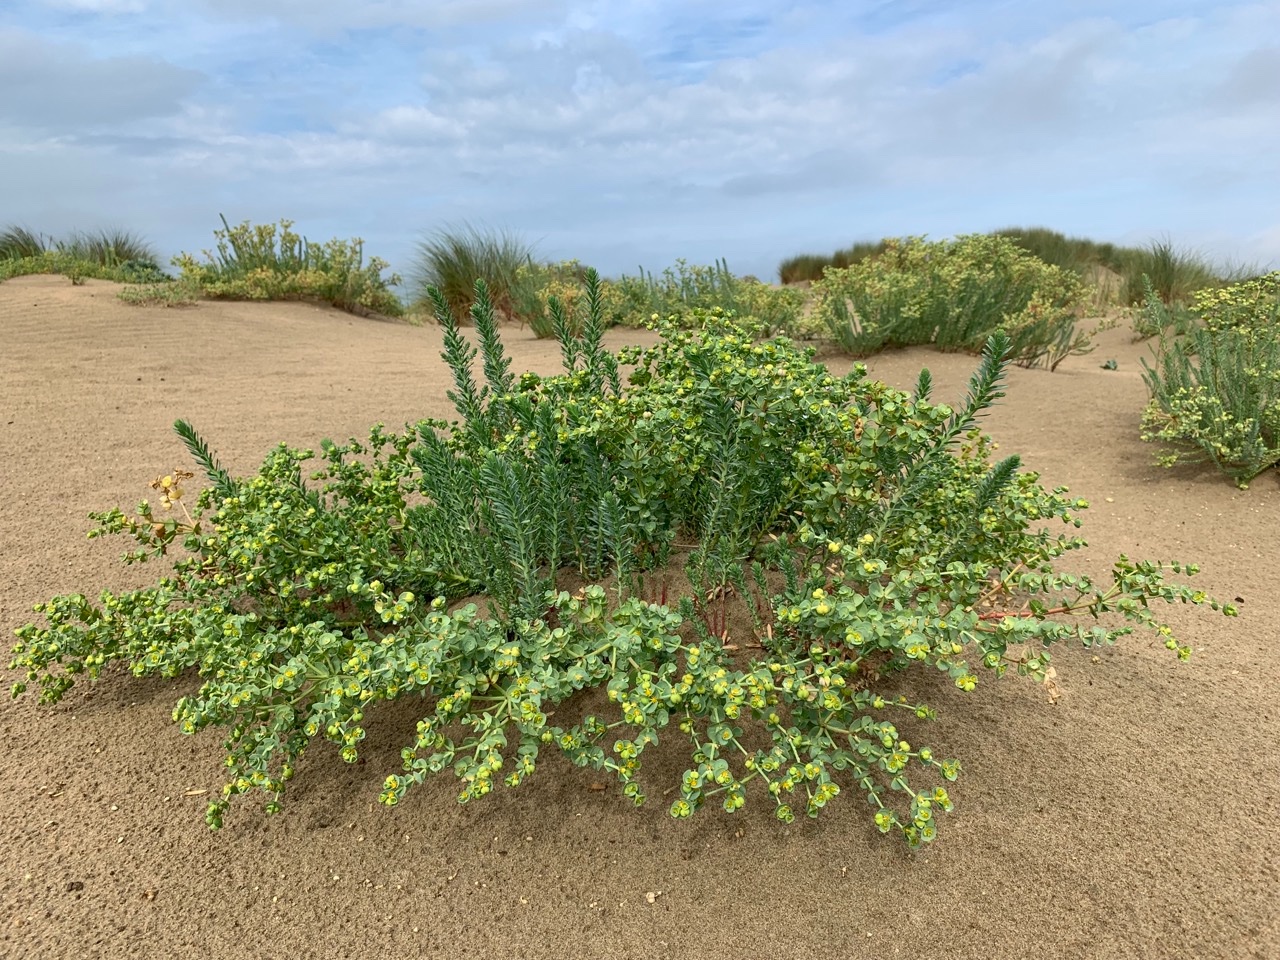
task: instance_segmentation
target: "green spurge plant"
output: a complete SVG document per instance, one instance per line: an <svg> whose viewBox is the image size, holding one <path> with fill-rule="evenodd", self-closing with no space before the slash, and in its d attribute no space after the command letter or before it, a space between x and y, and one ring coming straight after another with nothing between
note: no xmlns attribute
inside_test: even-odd
<svg viewBox="0 0 1280 960"><path fill-rule="evenodd" d="M1144 293L1141 305L1134 313L1132 325L1137 341L1157 336L1184 336L1193 332L1199 325L1198 317L1179 300L1167 305L1160 297L1149 279L1145 275L1141 279Z"/></svg>
<svg viewBox="0 0 1280 960"><path fill-rule="evenodd" d="M1076 328L1084 293L1083 283L1073 272L1044 263L1019 248L1011 238L991 235L969 235L933 244L917 237L886 241L883 252L844 268L828 268L814 288L818 296L816 312L845 351L861 357L889 347L931 344L942 350L980 353L989 337L998 330L1007 336L1010 360L1024 366L1043 366L1053 370L1066 356L1089 352L1090 337Z"/></svg>
<svg viewBox="0 0 1280 960"><path fill-rule="evenodd" d="M395 435L375 426L367 443L321 443L318 470L303 472L313 452L278 447L254 477L230 476L187 423L176 427L208 481L188 515L181 471L154 481L163 502L97 514L97 534L124 533L137 543L127 562L183 549L172 574L139 591L57 597L37 607L45 622L20 628L13 663L49 702L118 661L139 675L200 673L204 685L178 702L173 716L187 734L214 726L226 731L227 782L206 817L217 828L235 796L261 792L274 812L301 756L319 739L353 762L380 703L413 695L422 701L421 721L379 794L391 806L432 775L452 770L463 802L523 782L556 750L578 765L612 773L637 805L652 789L641 762L667 736L689 751L669 812L684 818L712 802L735 812L754 794L770 798L780 820L815 814L846 789L866 796L877 827L917 845L932 840L961 766L914 735L931 709L893 692L893 673L916 666L944 672L961 690L973 690L983 670L1044 677L1055 642L1109 643L1138 625L1156 629L1180 657L1188 652L1155 617L1153 601L1219 605L1166 575L1197 572L1193 566L1118 560L1109 585L1056 570L1057 560L1084 542L1072 534L1084 503L1044 487L1012 457L993 463L976 419L1000 396L1008 339L993 336L961 406L933 403L927 371L911 394L866 379L864 368L839 378L785 339L760 342L715 310L694 315L692 327L667 324L653 348L604 351L600 280L589 272L580 334L556 308L565 373L545 378L511 371L485 285L478 283L472 312L479 348L461 336L447 297L434 291L458 422L420 422ZM730 634L723 611L732 593L748 606L752 626ZM665 604L666 588L686 576L691 588ZM1095 622L1115 613L1124 627Z"/></svg>
<svg viewBox="0 0 1280 960"><path fill-rule="evenodd" d="M511 313L522 323L527 323L536 337L543 339L558 337L561 325L567 323L567 328L572 335L580 333L585 311L583 284L587 269L574 259L556 263L537 263L530 257L515 272L515 279L511 286ZM561 319L553 315L552 305L557 305L564 315Z"/></svg>
<svg viewBox="0 0 1280 960"><path fill-rule="evenodd" d="M383 275L389 264L376 256L365 260L362 240L331 239L323 244L312 242L294 231L292 221L252 226L248 220L232 227L222 216L223 229L215 231L216 251L204 251L203 262L187 252L175 257L172 263L181 269L180 280L206 297L245 300L316 300L352 312L368 311L389 316L402 316L405 307L391 289L401 281L396 274Z"/></svg>
<svg viewBox="0 0 1280 960"><path fill-rule="evenodd" d="M1143 417L1143 440L1167 444L1158 462L1167 466L1186 461L1209 461L1243 488L1265 469L1280 462L1280 271L1228 287L1201 291L1192 298L1192 321L1184 325L1184 336L1162 335L1153 365L1144 361L1144 375L1151 397Z"/></svg>
<svg viewBox="0 0 1280 960"><path fill-rule="evenodd" d="M674 320L676 324L696 322L702 311L719 310L722 314L735 316L743 323L766 336L797 333L802 318L805 296L802 291L766 285L753 278L736 276L729 269L726 260L718 260L714 266L699 266L680 260L657 276L641 268L638 276L624 276L604 287L604 308L609 322L632 326L645 325L662 320Z"/></svg>

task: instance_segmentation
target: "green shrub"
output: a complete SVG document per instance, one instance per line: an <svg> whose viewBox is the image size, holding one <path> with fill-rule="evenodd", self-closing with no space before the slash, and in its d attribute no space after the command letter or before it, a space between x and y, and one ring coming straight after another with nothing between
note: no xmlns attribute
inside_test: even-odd
<svg viewBox="0 0 1280 960"><path fill-rule="evenodd" d="M95 261L85 260L56 249L51 249L37 256L0 260L0 281L19 276L49 274L66 276L74 283L79 283L86 279L99 279L120 283L163 282L169 278L152 263L145 261L127 261L114 265L104 265Z"/></svg>
<svg viewBox="0 0 1280 960"><path fill-rule="evenodd" d="M443 293L457 322L466 322L474 299L475 284L479 279L485 283L495 308L509 319L517 314L516 300L520 295L520 271L533 263L531 246L513 234L464 226L446 229L418 245L417 259L409 275L417 288L414 308L431 310L430 288L435 288Z"/></svg>
<svg viewBox="0 0 1280 960"><path fill-rule="evenodd" d="M87 279L115 279L110 275L112 271L97 264L73 259L55 250L47 250L33 256L14 257L7 259L0 259L0 282L20 276L39 275L62 275L68 277L75 284Z"/></svg>
<svg viewBox="0 0 1280 960"><path fill-rule="evenodd" d="M1020 365L1054 368L1067 356L1090 350L1089 337L1075 328L1084 289L1079 279L1069 271L1045 263L1019 249L1008 237L970 235L936 243L913 237L888 242L884 253L847 268L831 268L814 288L818 299L815 312L845 351L861 357L889 347L931 344L943 350L979 352L992 332L1004 331L1011 340L1011 358Z"/></svg>
<svg viewBox="0 0 1280 960"><path fill-rule="evenodd" d="M1143 417L1143 439L1168 445L1158 461L1167 467L1182 462L1209 461L1243 488L1259 473L1280 461L1280 271L1239 285L1202 291L1193 297L1192 314L1203 323L1182 336L1162 336L1154 365L1144 362L1144 375L1151 397Z"/></svg>
<svg viewBox="0 0 1280 960"><path fill-rule="evenodd" d="M806 297L801 291L769 286L754 279L734 276L723 259L712 266L693 265L682 259L657 276L641 268L638 277L625 276L607 285L603 293L607 322L631 326L643 326L659 320L686 318L687 323L697 311L717 311L726 316L733 316L767 336L780 333L793 334L798 330Z"/></svg>
<svg viewBox="0 0 1280 960"><path fill-rule="evenodd" d="M1134 313L1132 324L1137 339L1142 340L1157 336L1184 336L1193 332L1198 325L1197 317L1191 309L1181 302L1166 303L1156 292L1149 279L1143 275L1144 296L1141 305Z"/></svg>
<svg viewBox="0 0 1280 960"><path fill-rule="evenodd" d="M1210 332L1218 332L1232 329L1254 332L1264 336L1280 334L1280 270L1225 286L1209 288L1197 292L1192 299L1193 309Z"/></svg>
<svg viewBox="0 0 1280 960"><path fill-rule="evenodd" d="M329 304L343 310L401 317L405 307L390 288L400 283L397 275L382 276L389 264L377 257L364 261L362 241L333 239L322 244L310 242L292 230L293 221L253 226L247 220L233 227L222 217L222 230L215 230L216 251L204 251L204 262L185 252L173 260L181 271L181 279L198 288L202 296L218 299L255 300L309 300Z"/></svg>
<svg viewBox="0 0 1280 960"><path fill-rule="evenodd" d="M201 294L199 286L187 279L169 280L145 283L132 283L121 290L118 296L123 302L143 306L166 306L170 307L191 305L199 301Z"/></svg>
<svg viewBox="0 0 1280 960"><path fill-rule="evenodd" d="M733 813L751 793L773 802L779 820L817 813L844 789L866 795L876 826L915 845L932 840L960 766L917 739L930 708L895 694L892 677L906 668L945 673L963 691L1008 668L1043 682L1055 642L1109 643L1135 626L1151 627L1182 658L1190 652L1156 620L1152 600L1219 605L1164 576L1196 568L1119 559L1110 585L1054 571L1058 558L1085 543L1072 533L1085 503L1046 489L1011 456L995 463L975 421L1002 394L1004 336L994 335L960 407L932 403L927 370L912 395L866 379L863 367L837 378L786 340L756 341L747 329L705 313L697 330L664 325L656 347L606 353L598 277L588 275L582 336L563 339L564 375L513 374L483 282L472 311L480 353L462 336L443 291L429 292L443 328L458 423L421 422L396 435L375 426L367 443L321 443L318 470L304 469L315 453L279 447L253 478L231 477L187 423L175 425L209 483L188 514L183 486L192 474L176 471L152 483L162 503L96 514L98 534L124 533L138 544L126 561L186 551L157 585L128 593L57 597L37 607L45 623L20 628L13 663L48 703L116 661L140 675L200 673L204 685L178 702L173 716L185 734L216 726L227 731L227 784L206 815L217 828L234 797L260 791L272 813L310 744L327 740L354 763L368 722L386 700L420 698L423 714L380 798L392 806L428 777L451 769L465 802L532 776L547 750L616 777L636 805L652 790L640 766L661 735L690 753L669 812L683 818L711 801ZM746 601L753 627L730 637L723 612L730 590ZM682 567L690 591L661 605L672 570ZM1124 628L1061 618L1118 614ZM560 589L566 570L588 582L573 595ZM606 694L585 704L576 694L593 688Z"/></svg>
<svg viewBox="0 0 1280 960"><path fill-rule="evenodd" d="M516 272L511 289L511 315L522 323L527 323L539 339L557 337L564 331L573 336L580 335L587 307L584 282L587 271L577 260L564 261L557 264L539 263L530 258Z"/></svg>
<svg viewBox="0 0 1280 960"><path fill-rule="evenodd" d="M1144 302L1143 275L1147 276L1165 305L1187 301L1195 291L1227 281L1242 280L1258 272L1241 267L1223 274L1198 255L1177 249L1168 241L1154 241L1144 247L1129 247L1072 236L1044 227L1005 227L991 234L1009 239L1025 252L1049 264L1071 271L1098 288L1095 297L1099 309L1109 303L1138 304ZM889 239L877 243L860 243L830 255L804 254L784 260L778 269L781 282L820 281L826 268L844 268L884 253Z"/></svg>
<svg viewBox="0 0 1280 960"><path fill-rule="evenodd" d="M754 278L737 278L737 299L732 309L733 315L746 325L758 331L761 336L786 336L795 337L808 336L819 331L817 326L806 322L804 310L808 298L803 291L766 284Z"/></svg>
<svg viewBox="0 0 1280 960"><path fill-rule="evenodd" d="M1066 235L1043 227L1010 227L995 231L996 235L1009 237L1022 249L1047 263L1072 270L1087 280L1098 268L1120 276L1119 301L1124 304L1144 304L1146 300L1146 284L1150 284L1166 307L1187 302L1194 291L1221 283L1222 278L1203 258L1191 252L1179 250L1169 241L1153 241L1144 247L1129 247Z"/></svg>
<svg viewBox="0 0 1280 960"><path fill-rule="evenodd" d="M665 318L692 309L719 309L728 313L736 302L737 282L724 260L718 260L714 266L693 265L681 259L657 276L641 267L638 276L624 275L613 284L621 306L614 320L625 325L642 326L655 317Z"/></svg>

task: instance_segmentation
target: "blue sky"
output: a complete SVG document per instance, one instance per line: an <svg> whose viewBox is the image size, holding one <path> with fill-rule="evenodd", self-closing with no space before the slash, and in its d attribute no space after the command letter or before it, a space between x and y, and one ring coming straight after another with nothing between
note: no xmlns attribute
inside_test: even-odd
<svg viewBox="0 0 1280 960"><path fill-rule="evenodd" d="M577 258L609 274L726 257L734 271L772 279L782 257L890 235L944 236L1020 224L1132 244L1166 238L1218 260L1280 266L1280 3L1133 2L806 2L622 0L3 0L0 26L0 224L21 223L50 233L118 226L144 233L165 255L208 247L220 212L232 221L292 219L310 239L361 236L368 251L407 267L418 240L462 221L512 231L548 259Z"/></svg>

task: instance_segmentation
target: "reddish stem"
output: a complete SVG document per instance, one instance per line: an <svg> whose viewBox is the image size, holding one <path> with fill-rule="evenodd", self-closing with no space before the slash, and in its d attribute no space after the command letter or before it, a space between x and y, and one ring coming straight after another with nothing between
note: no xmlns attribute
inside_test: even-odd
<svg viewBox="0 0 1280 960"><path fill-rule="evenodd" d="M1024 610L1020 611L990 611L979 614L979 619L983 621L1000 620L1012 617L1016 617L1020 618L1028 616L1028 611ZM1072 612L1075 608L1069 605L1044 610L1043 615L1045 616Z"/></svg>

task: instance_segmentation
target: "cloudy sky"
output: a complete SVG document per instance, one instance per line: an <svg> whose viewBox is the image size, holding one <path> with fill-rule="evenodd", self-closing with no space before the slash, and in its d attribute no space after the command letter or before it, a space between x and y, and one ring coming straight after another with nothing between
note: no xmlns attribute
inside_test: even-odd
<svg viewBox="0 0 1280 960"><path fill-rule="evenodd" d="M1045 3L986 0L781 2L682 0L0 0L0 225L17 222L51 233L111 226L134 228L167 254L210 246L220 212L232 221L292 218L310 239L363 236L367 249L405 267L423 236L461 221L515 231L547 259L580 258L608 274L726 256L732 269L772 279L782 257L892 234L943 236L1016 224L1048 226L1097 239L1138 243L1167 238L1220 260L1280 266L1280 4L1163 0Z"/></svg>

